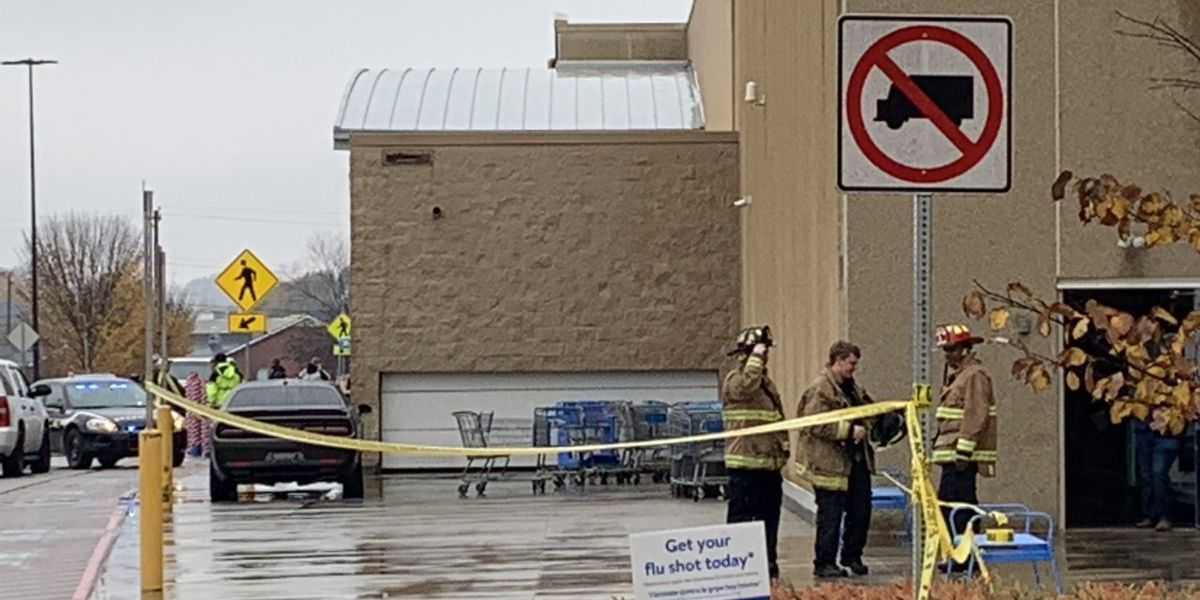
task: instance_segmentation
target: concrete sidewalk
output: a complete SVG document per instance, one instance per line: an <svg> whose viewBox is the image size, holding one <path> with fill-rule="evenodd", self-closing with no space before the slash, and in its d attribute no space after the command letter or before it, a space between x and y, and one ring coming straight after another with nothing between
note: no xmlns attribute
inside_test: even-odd
<svg viewBox="0 0 1200 600"><path fill-rule="evenodd" d="M0 480L0 600L68 600L75 592L95 548L118 505L118 499L136 486L136 461L124 461L114 470L68 471L61 459L55 459L53 470L47 474Z"/></svg>

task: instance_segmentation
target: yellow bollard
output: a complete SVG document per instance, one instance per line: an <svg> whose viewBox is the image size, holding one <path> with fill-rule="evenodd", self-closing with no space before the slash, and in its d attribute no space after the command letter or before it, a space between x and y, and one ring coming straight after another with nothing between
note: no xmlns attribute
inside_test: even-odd
<svg viewBox="0 0 1200 600"><path fill-rule="evenodd" d="M163 588L163 558L162 469L160 464L162 456L162 434L154 430L144 430L139 437L139 489L140 565L141 587L142 592L160 592Z"/></svg>
<svg viewBox="0 0 1200 600"><path fill-rule="evenodd" d="M156 417L157 430L163 435L161 441L162 451L161 455L162 473L162 489L163 509L165 513L171 513L173 509L173 493L174 489L173 478L173 447L174 421L170 407L164 404L158 407Z"/></svg>

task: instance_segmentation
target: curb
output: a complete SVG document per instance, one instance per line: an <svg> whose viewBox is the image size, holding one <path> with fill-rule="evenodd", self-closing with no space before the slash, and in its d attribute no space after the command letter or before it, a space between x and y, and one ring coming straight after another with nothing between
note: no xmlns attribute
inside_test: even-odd
<svg viewBox="0 0 1200 600"><path fill-rule="evenodd" d="M120 529L129 512L129 504L137 493L132 490L119 499L117 508L113 511L107 524L104 533L98 541L88 562L85 570L73 595L71 600L89 600L93 592L102 570L120 533Z"/></svg>

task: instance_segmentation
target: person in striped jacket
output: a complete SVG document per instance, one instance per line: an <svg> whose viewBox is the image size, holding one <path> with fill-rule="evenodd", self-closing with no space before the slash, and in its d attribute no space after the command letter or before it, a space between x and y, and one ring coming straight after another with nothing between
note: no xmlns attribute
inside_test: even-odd
<svg viewBox="0 0 1200 600"><path fill-rule="evenodd" d="M776 547L782 500L782 469L787 463L789 456L788 437L785 431L726 439L724 459L729 478L726 490L728 501L727 523L758 521L764 522L770 577L774 583L779 577ZM774 343L768 326L746 328L740 332L730 355L737 357L738 365L727 374L722 385L723 420L726 432L777 422L784 418L779 391L768 375L766 367L769 349Z"/></svg>
<svg viewBox="0 0 1200 600"><path fill-rule="evenodd" d="M991 377L972 349L984 340L973 335L967 326L959 324L939 326L935 333L937 346L944 351L946 370L936 412L937 433L933 445L932 461L942 467L938 496L941 501L978 504L977 475L994 478L997 459L997 410ZM959 511L954 525L957 532L963 532L971 516L967 511ZM943 507L943 514L949 523L950 510Z"/></svg>

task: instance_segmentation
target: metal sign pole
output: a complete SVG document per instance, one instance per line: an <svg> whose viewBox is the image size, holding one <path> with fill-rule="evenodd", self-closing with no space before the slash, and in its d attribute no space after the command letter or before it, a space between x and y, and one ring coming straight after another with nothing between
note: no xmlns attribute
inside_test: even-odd
<svg viewBox="0 0 1200 600"><path fill-rule="evenodd" d="M152 356L154 348L154 263L153 230L154 226L153 215L153 191L143 189L143 214L144 220L143 239L143 297L144 319L144 344L143 383L150 383L153 379L153 373ZM155 413L152 401L146 401L145 426L147 430L153 427Z"/></svg>
<svg viewBox="0 0 1200 600"><path fill-rule="evenodd" d="M931 297L932 265L932 194L920 193L913 196L913 303L912 326L912 378L914 384L930 384L931 364L929 349L929 337L932 330L932 301ZM914 509L912 523L913 552L912 557L912 573L914 598L918 595L923 553L922 516L920 511ZM932 423L927 409L921 411L921 427L927 437L924 446L927 465L932 445L931 433Z"/></svg>

